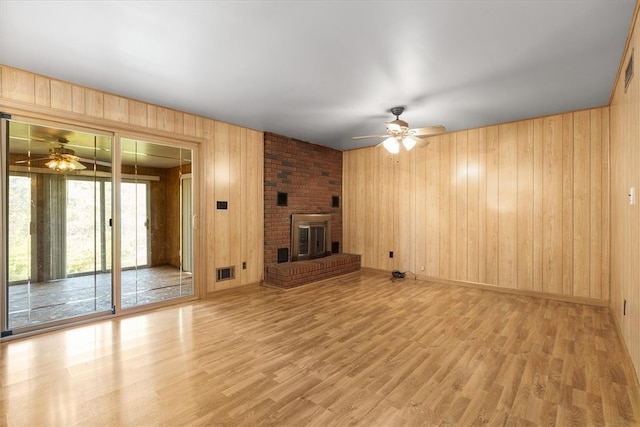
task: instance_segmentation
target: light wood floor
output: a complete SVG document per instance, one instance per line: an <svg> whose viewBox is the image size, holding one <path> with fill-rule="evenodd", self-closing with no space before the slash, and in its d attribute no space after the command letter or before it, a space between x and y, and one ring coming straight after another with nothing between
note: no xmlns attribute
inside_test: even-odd
<svg viewBox="0 0 640 427"><path fill-rule="evenodd" d="M405 279L392 283L387 276L362 272L288 291L256 286L225 291L210 300L1 343L0 425L58 426L129 425L327 426L336 425L487 425L504 426L551 425L565 426L640 425L639 389L606 309Z"/></svg>

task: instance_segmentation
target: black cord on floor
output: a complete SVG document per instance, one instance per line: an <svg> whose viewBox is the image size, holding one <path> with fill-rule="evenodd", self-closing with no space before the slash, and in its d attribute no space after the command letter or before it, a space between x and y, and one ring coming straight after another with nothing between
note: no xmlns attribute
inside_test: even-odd
<svg viewBox="0 0 640 427"><path fill-rule="evenodd" d="M417 275L410 271L401 272L399 271L393 271L391 275L391 281L394 282L397 280L404 280L407 273L412 275L414 280L417 280Z"/></svg>

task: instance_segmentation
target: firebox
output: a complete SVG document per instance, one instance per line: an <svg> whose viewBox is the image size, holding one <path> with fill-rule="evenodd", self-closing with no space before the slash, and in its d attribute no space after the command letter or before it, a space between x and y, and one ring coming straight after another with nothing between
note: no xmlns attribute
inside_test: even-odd
<svg viewBox="0 0 640 427"><path fill-rule="evenodd" d="M294 261L318 258L331 255L331 214L293 214L291 221L291 243L292 251L291 260Z"/></svg>

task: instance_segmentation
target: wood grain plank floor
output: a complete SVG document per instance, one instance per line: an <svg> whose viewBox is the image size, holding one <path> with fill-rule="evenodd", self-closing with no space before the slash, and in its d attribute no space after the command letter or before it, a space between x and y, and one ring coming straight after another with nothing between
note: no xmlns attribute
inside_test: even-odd
<svg viewBox="0 0 640 427"><path fill-rule="evenodd" d="M256 285L220 292L212 299L1 343L0 425L17 426L123 425L316 426L368 425L375 426L453 425L530 426L613 426L640 425L639 390L635 375L624 352L607 309L602 308L407 279L391 283L387 276L370 272L360 272L286 291Z"/></svg>

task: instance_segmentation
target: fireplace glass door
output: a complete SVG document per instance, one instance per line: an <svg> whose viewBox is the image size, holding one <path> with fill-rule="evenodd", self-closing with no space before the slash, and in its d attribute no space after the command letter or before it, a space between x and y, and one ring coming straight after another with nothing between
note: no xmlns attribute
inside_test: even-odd
<svg viewBox="0 0 640 427"><path fill-rule="evenodd" d="M304 226L300 226L299 235L300 242L299 247L299 257L307 257L311 259L324 255L325 251L325 225L306 225Z"/></svg>
<svg viewBox="0 0 640 427"><path fill-rule="evenodd" d="M330 215L322 214L301 214L299 215L292 215L292 261L319 258L328 255L328 249L330 246L330 234L331 219Z"/></svg>

